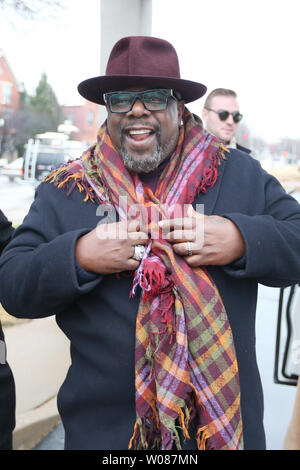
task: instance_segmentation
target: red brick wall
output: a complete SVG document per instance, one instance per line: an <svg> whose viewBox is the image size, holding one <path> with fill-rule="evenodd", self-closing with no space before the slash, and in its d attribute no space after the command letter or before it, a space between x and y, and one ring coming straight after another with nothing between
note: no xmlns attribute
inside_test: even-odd
<svg viewBox="0 0 300 470"><path fill-rule="evenodd" d="M0 114L1 116L4 110L9 110L13 112L17 111L19 108L20 96L18 88L7 64L4 57L0 57ZM5 104L3 103L4 99L4 83L7 82L11 84L11 102Z"/></svg>
<svg viewBox="0 0 300 470"><path fill-rule="evenodd" d="M71 121L79 130L79 132L72 134L72 139L87 142L88 144L96 142L97 133L100 126L99 119L99 105L85 100L85 104L82 106L64 106L63 110L66 119Z"/></svg>

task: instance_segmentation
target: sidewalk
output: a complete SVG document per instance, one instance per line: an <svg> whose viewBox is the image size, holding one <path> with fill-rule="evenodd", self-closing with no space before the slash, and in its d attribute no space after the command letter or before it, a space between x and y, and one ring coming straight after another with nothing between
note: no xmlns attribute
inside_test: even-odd
<svg viewBox="0 0 300 470"><path fill-rule="evenodd" d="M58 327L54 317L37 319L4 329L5 339L7 350L7 361L12 369L16 386L16 427L14 433L14 450L29 450L36 446L56 425L60 421L57 409L56 400L57 393L65 377L70 364L69 343L65 336Z"/></svg>

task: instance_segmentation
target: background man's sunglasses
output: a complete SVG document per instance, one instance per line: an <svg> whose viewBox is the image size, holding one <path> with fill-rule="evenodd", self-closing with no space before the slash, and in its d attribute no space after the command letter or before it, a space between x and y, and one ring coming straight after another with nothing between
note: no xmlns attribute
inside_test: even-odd
<svg viewBox="0 0 300 470"><path fill-rule="evenodd" d="M240 112L236 111L232 113L229 112L225 110L219 110L217 111L210 108L204 108L207 109L209 111L215 112L219 116L220 120L224 121L228 119L229 115L232 115L233 119L234 122L236 123L240 122L243 116Z"/></svg>
<svg viewBox="0 0 300 470"><path fill-rule="evenodd" d="M167 109L168 103L168 99L171 97L177 100L172 89L155 89L139 92L120 91L107 93L103 95L105 103L107 104L109 108L112 113L125 113L130 112L136 100L138 99L142 102L144 107L149 111L159 111Z"/></svg>

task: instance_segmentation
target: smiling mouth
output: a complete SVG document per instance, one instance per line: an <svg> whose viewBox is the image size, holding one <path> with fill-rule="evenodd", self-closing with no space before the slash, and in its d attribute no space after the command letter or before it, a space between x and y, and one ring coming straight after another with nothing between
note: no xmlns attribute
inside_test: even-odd
<svg viewBox="0 0 300 470"><path fill-rule="evenodd" d="M125 133L127 137L136 142L144 141L154 134L154 131L150 129L142 128L144 129L130 129Z"/></svg>

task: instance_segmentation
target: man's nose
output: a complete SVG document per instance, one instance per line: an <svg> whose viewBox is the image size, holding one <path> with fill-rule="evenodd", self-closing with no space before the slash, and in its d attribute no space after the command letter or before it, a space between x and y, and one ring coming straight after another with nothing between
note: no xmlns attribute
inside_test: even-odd
<svg viewBox="0 0 300 470"><path fill-rule="evenodd" d="M227 123L231 125L235 124L234 123L233 117L232 114L229 114L228 118L226 120Z"/></svg>
<svg viewBox="0 0 300 470"><path fill-rule="evenodd" d="M134 103L131 110L126 114L128 115L132 115L136 117L140 117L144 115L150 116L149 115L152 113L146 109L142 102L139 98L137 98Z"/></svg>

